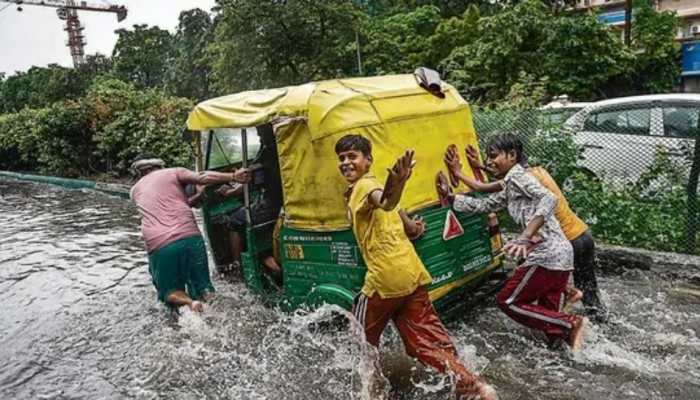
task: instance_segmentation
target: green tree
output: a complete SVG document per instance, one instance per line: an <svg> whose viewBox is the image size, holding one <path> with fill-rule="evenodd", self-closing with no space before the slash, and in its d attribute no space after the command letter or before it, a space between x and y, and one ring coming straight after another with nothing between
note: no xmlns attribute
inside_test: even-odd
<svg viewBox="0 0 700 400"><path fill-rule="evenodd" d="M478 25L481 14L480 8L473 4L465 10L461 16L456 16L443 19L437 27L434 33L430 38L430 60L434 62L435 67L440 62L450 55L453 49L472 43L477 33Z"/></svg>
<svg viewBox="0 0 700 400"><path fill-rule="evenodd" d="M5 113L18 111L25 107L42 107L60 100L77 98L82 95L88 84L86 77L73 69L60 66L56 64L51 64L46 67L31 67L27 72L19 72L7 78L0 83L0 111Z"/></svg>
<svg viewBox="0 0 700 400"><path fill-rule="evenodd" d="M446 77L473 100L489 103L502 101L523 76L535 81L547 81L547 94L568 94L578 98L596 97L610 80L628 71L630 55L614 32L590 15L554 16L549 8L539 0L525 0L514 6L506 8L500 13L478 19L478 27L471 43L455 48L441 64L441 69Z"/></svg>
<svg viewBox="0 0 700 400"><path fill-rule="evenodd" d="M435 67L440 60L434 58L436 53L431 46L431 38L442 21L439 8L432 6L423 6L411 11L388 16L369 19L363 28L364 43L362 49L366 71L370 75L376 75L394 73L410 73L418 66Z"/></svg>
<svg viewBox="0 0 700 400"><path fill-rule="evenodd" d="M32 135L35 125L37 111L29 108L25 108L15 113L0 115L0 168L8 170L30 171L37 169L38 144Z"/></svg>
<svg viewBox="0 0 700 400"><path fill-rule="evenodd" d="M604 97L610 92L611 82L629 74L634 63L634 55L620 40L618 32L600 23L594 15L564 15L550 19L539 55L541 61L539 66L535 65L531 66L533 71L540 67L543 72L541 76L546 76L549 83L547 89L549 94L554 95L566 94L577 99L593 99Z"/></svg>
<svg viewBox="0 0 700 400"><path fill-rule="evenodd" d="M677 84L681 72L680 63L680 45L674 41L680 22L679 18L673 12L667 11L659 12L653 9L647 1L636 4L632 29L632 45L636 55L631 72L631 91L646 93L660 93L670 91Z"/></svg>
<svg viewBox="0 0 700 400"><path fill-rule="evenodd" d="M163 159L168 165L192 167L190 148L181 141L180 136L188 113L194 105L189 99L169 96L157 89L139 91L133 85L112 79L96 82L90 90L84 101L90 112L89 126L93 127L94 158L100 161L98 170L120 176L127 174L130 163L140 153L147 152Z"/></svg>
<svg viewBox="0 0 700 400"><path fill-rule="evenodd" d="M113 63L110 57L98 53L93 55L86 55L84 63L78 66L75 70L81 76L87 77L85 88L86 90L95 78L111 74L113 69Z"/></svg>
<svg viewBox="0 0 700 400"><path fill-rule="evenodd" d="M211 49L214 54L214 74L216 87L221 92L241 91L247 89L296 84L312 80L325 79L353 74L357 71L355 40L357 28L363 15L357 6L350 0L290 0L283 2L272 0L218 0L220 9L216 23L216 38Z"/></svg>
<svg viewBox="0 0 700 400"><path fill-rule="evenodd" d="M86 106L82 101L69 100L62 102L58 102L37 111L32 132L31 139L36 141L38 170L46 174L72 177L85 176L99 171L92 166L92 157L94 146L92 139L92 131L88 123L89 114Z"/></svg>
<svg viewBox="0 0 700 400"><path fill-rule="evenodd" d="M114 74L120 79L133 83L138 88L153 88L158 87L163 88L165 85L167 70L171 62L173 54L173 40L171 34L167 31L155 26L144 25L134 25L132 30L124 29L117 30L118 39L113 51L112 58L114 65Z"/></svg>
<svg viewBox="0 0 700 400"><path fill-rule="evenodd" d="M177 96L198 100L204 100L212 95L210 90L212 74L211 61L208 46L213 42L214 36L212 21L208 13L200 9L185 10L180 14L178 27L174 39L174 54L172 63L168 71L166 86L169 92Z"/></svg>

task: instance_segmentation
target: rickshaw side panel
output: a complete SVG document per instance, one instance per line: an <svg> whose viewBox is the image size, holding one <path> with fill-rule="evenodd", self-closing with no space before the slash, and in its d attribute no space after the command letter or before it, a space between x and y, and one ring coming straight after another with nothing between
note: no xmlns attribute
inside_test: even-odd
<svg viewBox="0 0 700 400"><path fill-rule="evenodd" d="M457 307L489 274L494 268L500 266L500 260L492 255L491 238L486 215L469 216L462 214L456 215L464 230L464 234L447 241L443 240L442 233L448 209L434 206L415 214L423 217L427 227L426 234L414 242L414 246L433 279L429 289L437 310L442 313ZM288 308L293 309L303 304L312 307L324 302L338 304L337 297L322 295L314 296L314 291L325 285L343 289L350 298L359 293L364 282L366 266L351 230L320 233L298 230L286 227L281 232L281 253L284 269L284 290ZM349 303L343 300L340 306L347 307Z"/></svg>
<svg viewBox="0 0 700 400"><path fill-rule="evenodd" d="M285 296L291 309L307 302L308 298L315 288L322 285L335 285L341 287L354 294L358 293L363 284L366 268L358 247L351 231L347 230L335 232L312 232L283 227L280 236L280 255L282 259L284 275L283 279Z"/></svg>

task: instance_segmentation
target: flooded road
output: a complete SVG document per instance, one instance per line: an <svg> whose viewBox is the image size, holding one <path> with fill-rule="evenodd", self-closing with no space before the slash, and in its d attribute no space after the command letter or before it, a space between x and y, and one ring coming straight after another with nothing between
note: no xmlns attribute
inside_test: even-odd
<svg viewBox="0 0 700 400"><path fill-rule="evenodd" d="M385 333L380 354L363 345L352 329L321 329L319 323L333 310L329 306L313 313L285 314L263 306L242 284L214 280L220 296L201 317L187 313L175 323L156 299L147 269L147 261L138 229L138 213L127 201L88 191L69 191L46 186L0 180L0 399L204 399L388 399L391 386L398 387L399 399L450 399L447 382L404 358L398 334L392 329ZM612 310L610 323L593 327L583 351L575 356L567 352L547 350L539 336L507 319L492 303L477 307L462 319L448 325L463 360L496 387L502 399L586 399L700 399L700 287L690 281L669 280L647 272L630 271L625 274L601 277L602 295Z"/></svg>

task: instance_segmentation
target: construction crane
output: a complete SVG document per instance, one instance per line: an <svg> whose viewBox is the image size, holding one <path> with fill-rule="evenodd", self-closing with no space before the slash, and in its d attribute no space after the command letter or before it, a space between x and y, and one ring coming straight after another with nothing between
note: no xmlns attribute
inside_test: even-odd
<svg viewBox="0 0 700 400"><path fill-rule="evenodd" d="M92 4L85 1L65 0L0 0L0 3L13 3L17 5L17 10L22 12L22 5L29 5L55 8L59 19L64 20L66 24L64 29L68 34L68 39L66 43L70 50L74 66L79 66L85 62L85 56L84 47L86 43L83 32L84 28L79 19L78 10L101 12L108 12L116 14L118 22L123 21L127 15L127 10L125 6L121 6L109 4Z"/></svg>

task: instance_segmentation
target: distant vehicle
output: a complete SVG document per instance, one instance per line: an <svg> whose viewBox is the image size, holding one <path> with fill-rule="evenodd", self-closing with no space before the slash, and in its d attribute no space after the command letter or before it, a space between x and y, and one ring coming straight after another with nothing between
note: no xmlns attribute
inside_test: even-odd
<svg viewBox="0 0 700 400"><path fill-rule="evenodd" d="M698 129L698 122L700 111L700 94L663 94L626 97L600 101L587 106L566 120L565 128L574 134L574 141L584 149L584 159L579 163L585 170L599 177L607 177L628 182L637 180L640 176L652 163L657 155L665 155L678 162L684 162L690 159Z"/></svg>
<svg viewBox="0 0 700 400"><path fill-rule="evenodd" d="M553 99L553 101L540 108L541 114L544 120L542 121L548 124L562 124L579 111L595 103L592 102L573 102L569 101L568 96L564 95Z"/></svg>

